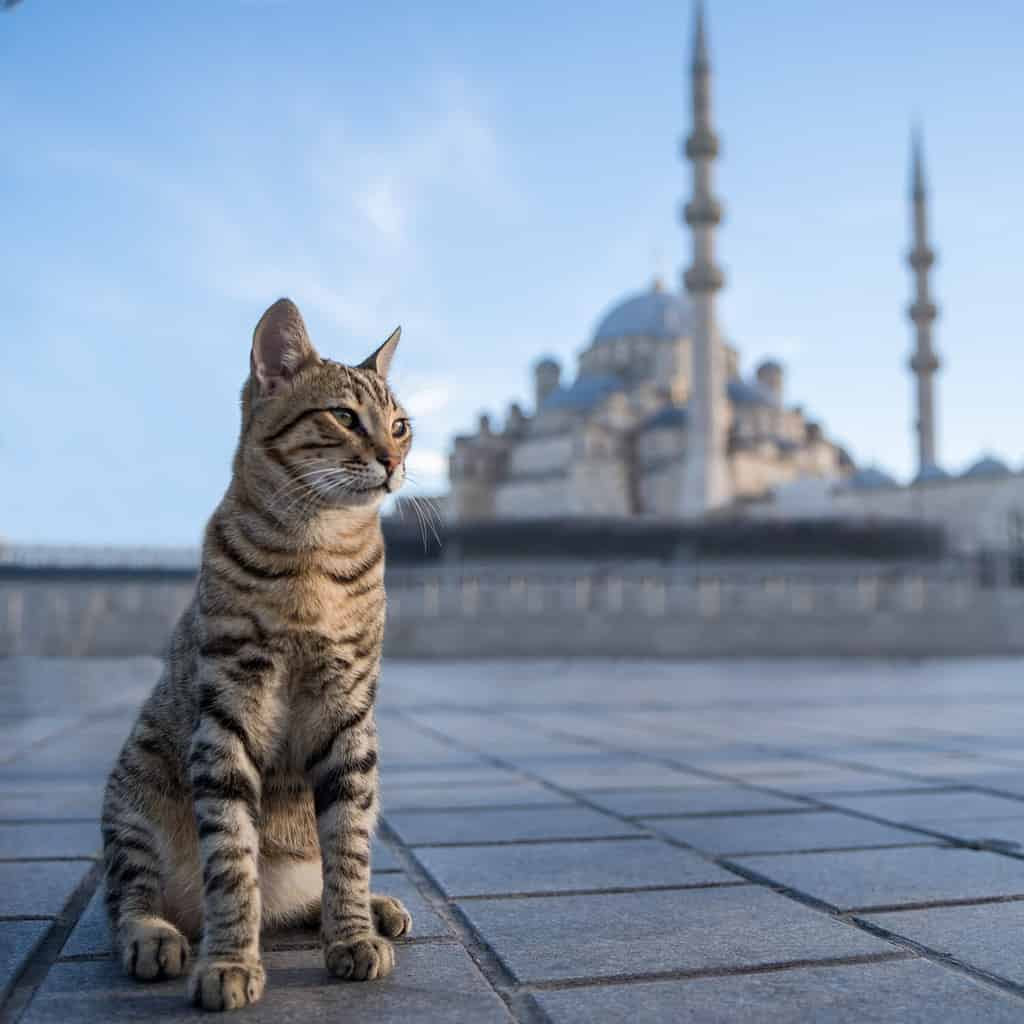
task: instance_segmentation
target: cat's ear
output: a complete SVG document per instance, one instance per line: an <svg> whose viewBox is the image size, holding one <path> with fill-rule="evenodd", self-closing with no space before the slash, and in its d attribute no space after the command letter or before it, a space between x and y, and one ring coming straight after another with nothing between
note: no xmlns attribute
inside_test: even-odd
<svg viewBox="0 0 1024 1024"><path fill-rule="evenodd" d="M358 368L373 370L381 376L386 377L396 348L401 336L401 327L399 326L392 333L385 342L360 364Z"/></svg>
<svg viewBox="0 0 1024 1024"><path fill-rule="evenodd" d="M276 394L285 383L306 366L320 362L320 358L310 340L300 311L290 299L282 298L269 307L260 319L254 331L251 355L251 372L262 397Z"/></svg>

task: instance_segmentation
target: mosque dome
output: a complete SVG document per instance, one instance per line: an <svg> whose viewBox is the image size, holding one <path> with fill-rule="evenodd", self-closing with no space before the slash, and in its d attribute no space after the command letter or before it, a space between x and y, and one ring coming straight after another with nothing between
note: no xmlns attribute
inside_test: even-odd
<svg viewBox="0 0 1024 1024"><path fill-rule="evenodd" d="M625 386L619 378L611 375L591 375L580 377L568 388L559 387L546 397L541 406L542 410L572 410L583 411L591 409L599 405L613 393L623 390Z"/></svg>
<svg viewBox="0 0 1024 1024"><path fill-rule="evenodd" d="M730 400L736 404L758 405L771 405L770 397L759 387L748 383L736 377L729 380L727 386L727 393Z"/></svg>
<svg viewBox="0 0 1024 1024"><path fill-rule="evenodd" d="M971 465L962 475L966 478L990 478L1010 475L1010 469L1003 461L993 456L984 456Z"/></svg>
<svg viewBox="0 0 1024 1024"><path fill-rule="evenodd" d="M672 340L693 334L693 311L685 297L677 293L666 291L660 280L655 279L651 288L646 291L628 296L613 306L601 319L594 333L593 343L629 336L638 336L666 340Z"/></svg>
<svg viewBox="0 0 1024 1024"><path fill-rule="evenodd" d="M946 480L950 478L950 474L935 463L929 463L921 468L914 480L915 483L920 483Z"/></svg>
<svg viewBox="0 0 1024 1024"><path fill-rule="evenodd" d="M875 466L869 466L855 472L847 481L847 485L854 489L869 490L897 486L896 480L883 470Z"/></svg>

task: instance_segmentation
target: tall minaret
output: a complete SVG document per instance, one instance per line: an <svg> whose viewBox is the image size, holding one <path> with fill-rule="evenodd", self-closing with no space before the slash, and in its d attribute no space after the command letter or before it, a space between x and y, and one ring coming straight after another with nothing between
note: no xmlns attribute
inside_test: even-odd
<svg viewBox="0 0 1024 1024"><path fill-rule="evenodd" d="M912 167L911 182L913 246L908 255L908 262L915 276L915 297L908 310L909 317L915 327L916 346L909 365L916 378L917 404L918 472L937 464L933 376L940 367L940 362L933 349L932 326L937 316L937 308L932 300L929 282L929 272L935 261L935 254L928 241L927 198L924 176L921 140L916 131L912 143Z"/></svg>
<svg viewBox="0 0 1024 1024"><path fill-rule="evenodd" d="M714 262L714 232L722 217L721 206L712 193L712 166L720 147L711 125L710 92L710 67L707 51L702 0L697 0L691 70L693 126L683 152L693 166L693 196L683 209L684 219L693 234L693 262L682 277L694 307L694 324L687 449L680 508L683 517L699 518L731 501L731 487L726 459L727 410L725 403L724 359L719 341L715 311L716 293L723 287L724 275Z"/></svg>

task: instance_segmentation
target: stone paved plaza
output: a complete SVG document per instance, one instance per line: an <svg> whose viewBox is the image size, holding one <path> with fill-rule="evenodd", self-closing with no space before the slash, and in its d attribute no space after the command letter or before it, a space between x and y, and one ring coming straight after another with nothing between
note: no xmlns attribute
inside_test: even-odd
<svg viewBox="0 0 1024 1024"><path fill-rule="evenodd" d="M949 660L929 662L392 662L385 667L380 710L384 814L374 863L375 889L402 897L415 917L414 937L398 944L397 970L384 981L348 985L327 977L314 933L265 935L268 989L262 1002L240 1013L252 1021L598 1022L603 1021L1024 1021L1024 661ZM4 1021L191 1020L203 1014L186 1006L182 981L146 985L121 977L102 914L97 822L104 774L159 666L151 660L9 660L0 662L0 982Z"/></svg>

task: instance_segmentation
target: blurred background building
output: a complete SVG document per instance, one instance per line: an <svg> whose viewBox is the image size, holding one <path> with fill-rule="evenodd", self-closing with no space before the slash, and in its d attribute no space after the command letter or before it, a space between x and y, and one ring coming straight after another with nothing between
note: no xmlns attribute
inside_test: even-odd
<svg viewBox="0 0 1024 1024"><path fill-rule="evenodd" d="M849 453L827 435L821 423L806 419L801 406L785 404L783 364L771 358L760 363L751 379L741 377L739 350L722 335L714 301L725 279L715 262L715 230L722 217L722 206L712 193L712 169L720 147L711 116L710 66L702 5L697 6L690 69L692 124L683 152L693 168L693 192L681 215L691 232L694 260L683 276L684 291L671 290L657 277L648 290L621 298L602 316L568 381L556 359L546 357L535 363L532 413L513 402L498 427L483 413L476 432L455 437L450 458L451 493L445 506L455 521L573 516L699 518L706 515L787 518L918 519L946 527L957 549L1012 546L1024 520L1024 474L991 455L982 455L958 477L942 469L936 444L937 401L934 378L941 366L932 337L938 312L929 283L935 256L929 237L928 198L920 136L914 135L910 189L912 244L908 257L915 287L908 311L915 342L909 364L916 386L917 474L906 487L875 465L858 469Z"/></svg>

